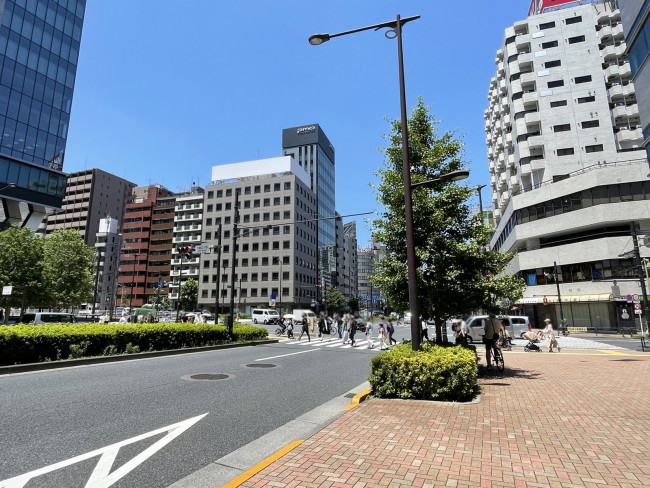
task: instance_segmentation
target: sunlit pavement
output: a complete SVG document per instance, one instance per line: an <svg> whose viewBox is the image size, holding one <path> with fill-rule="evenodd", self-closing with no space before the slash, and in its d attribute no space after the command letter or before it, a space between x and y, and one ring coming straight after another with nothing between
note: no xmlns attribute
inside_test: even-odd
<svg viewBox="0 0 650 488"><path fill-rule="evenodd" d="M368 399L242 484L246 487L308 487L443 486L466 487L543 487L650 486L650 465L648 461L650 426L647 407L650 403L650 354L606 349L563 348L561 353L525 353L518 348L504 354L506 369L502 375L491 369L481 381L483 389L479 400L472 403L453 403ZM561 337L573 342L581 339Z"/></svg>

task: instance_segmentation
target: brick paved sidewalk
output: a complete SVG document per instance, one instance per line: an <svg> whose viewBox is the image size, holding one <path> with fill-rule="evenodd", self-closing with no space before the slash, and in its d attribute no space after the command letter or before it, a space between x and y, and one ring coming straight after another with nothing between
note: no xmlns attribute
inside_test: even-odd
<svg viewBox="0 0 650 488"><path fill-rule="evenodd" d="M500 376L496 372L481 381L484 387L479 403L467 404L369 399L343 416L240 486L247 487L361 487L404 486L429 487L633 487L650 486L650 356L632 352L594 351L566 352L558 353L505 353L506 371Z"/></svg>

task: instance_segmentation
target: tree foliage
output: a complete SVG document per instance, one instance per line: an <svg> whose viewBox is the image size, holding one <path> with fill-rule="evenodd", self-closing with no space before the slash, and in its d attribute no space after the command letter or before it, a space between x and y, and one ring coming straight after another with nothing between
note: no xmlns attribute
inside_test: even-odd
<svg viewBox="0 0 650 488"><path fill-rule="evenodd" d="M38 304L41 298L42 288L42 270L40 265L43 254L43 241L30 230L12 225L6 230L0 233L0 286L13 286L12 295L8 297L3 297L3 306L5 310L5 316L8 316L10 307L21 306L24 295L26 306Z"/></svg>
<svg viewBox="0 0 650 488"><path fill-rule="evenodd" d="M92 299L94 283L93 277L94 259L94 251L86 245L78 232L70 229L60 229L55 231L47 238L43 240L43 284L45 288L45 303L51 308L67 308L77 306Z"/></svg>
<svg viewBox="0 0 650 488"><path fill-rule="evenodd" d="M326 304L327 308L330 313L336 312L346 306L348 302L344 295L340 291L337 287L333 286L328 286L326 294Z"/></svg>
<svg viewBox="0 0 650 488"><path fill-rule="evenodd" d="M181 309L187 311L194 310L197 302L198 296L198 283L194 279L190 278L181 286L180 295L180 303Z"/></svg>
<svg viewBox="0 0 650 488"><path fill-rule="evenodd" d="M480 309L494 310L498 299L507 297L515 300L523 294L524 283L519 278L499 274L514 255L486 250L490 237L490 229L484 226L480 215L473 215L468 202L476 190L462 184L437 182L426 186L412 189L414 234L417 268L418 307L421 316L435 319L438 340L441 340L441 326L448 317L474 312ZM385 136L390 142L389 147L380 149L385 153L384 165L376 173L380 180L374 187L378 202L383 206L383 212L372 223L372 241L385 243L386 255L377 265L372 281L396 310L409 310L403 173L402 164L401 122L393 119L389 136ZM408 121L409 151L412 184L434 179L444 174L465 168L463 144L454 132L440 130L439 125L420 98ZM488 272L493 278L487 280Z"/></svg>
<svg viewBox="0 0 650 488"><path fill-rule="evenodd" d="M363 307L364 303L360 296L350 298L348 304L351 312L356 312L360 311Z"/></svg>

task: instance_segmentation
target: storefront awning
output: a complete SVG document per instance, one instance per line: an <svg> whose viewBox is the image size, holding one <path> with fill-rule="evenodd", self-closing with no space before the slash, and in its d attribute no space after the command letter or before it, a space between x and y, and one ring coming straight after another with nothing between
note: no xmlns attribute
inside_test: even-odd
<svg viewBox="0 0 650 488"><path fill-rule="evenodd" d="M593 294L591 295L562 295L561 298L563 303L574 302L606 302L616 300L612 294ZM544 297L533 297L520 299L516 303L517 305L528 304L543 304L546 297L548 303L558 303L558 298L556 294Z"/></svg>

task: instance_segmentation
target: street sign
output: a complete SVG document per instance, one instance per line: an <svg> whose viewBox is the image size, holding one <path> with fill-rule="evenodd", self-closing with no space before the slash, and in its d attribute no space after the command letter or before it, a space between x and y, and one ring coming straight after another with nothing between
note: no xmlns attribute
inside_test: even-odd
<svg viewBox="0 0 650 488"><path fill-rule="evenodd" d="M635 314L641 315L642 314L642 310L638 309L639 310L635 310Z"/></svg>
<svg viewBox="0 0 650 488"><path fill-rule="evenodd" d="M13 286L3 286L2 293L3 296L7 296L12 294L12 290Z"/></svg>
<svg viewBox="0 0 650 488"><path fill-rule="evenodd" d="M633 297L633 301L635 302L639 302L639 296L638 294L634 294Z"/></svg>
<svg viewBox="0 0 650 488"><path fill-rule="evenodd" d="M641 310L641 304L639 303L634 303L634 306L635 310Z"/></svg>
<svg viewBox="0 0 650 488"><path fill-rule="evenodd" d="M210 249L210 245L208 244L199 244L201 245L194 246L194 253L204 253L209 251Z"/></svg>
<svg viewBox="0 0 650 488"><path fill-rule="evenodd" d="M626 295L626 301L629 303L633 302L632 301L632 296L633 295L630 294Z"/></svg>
<svg viewBox="0 0 650 488"><path fill-rule="evenodd" d="M276 294L271 294L270 297L271 300L276 300L277 297Z"/></svg>

